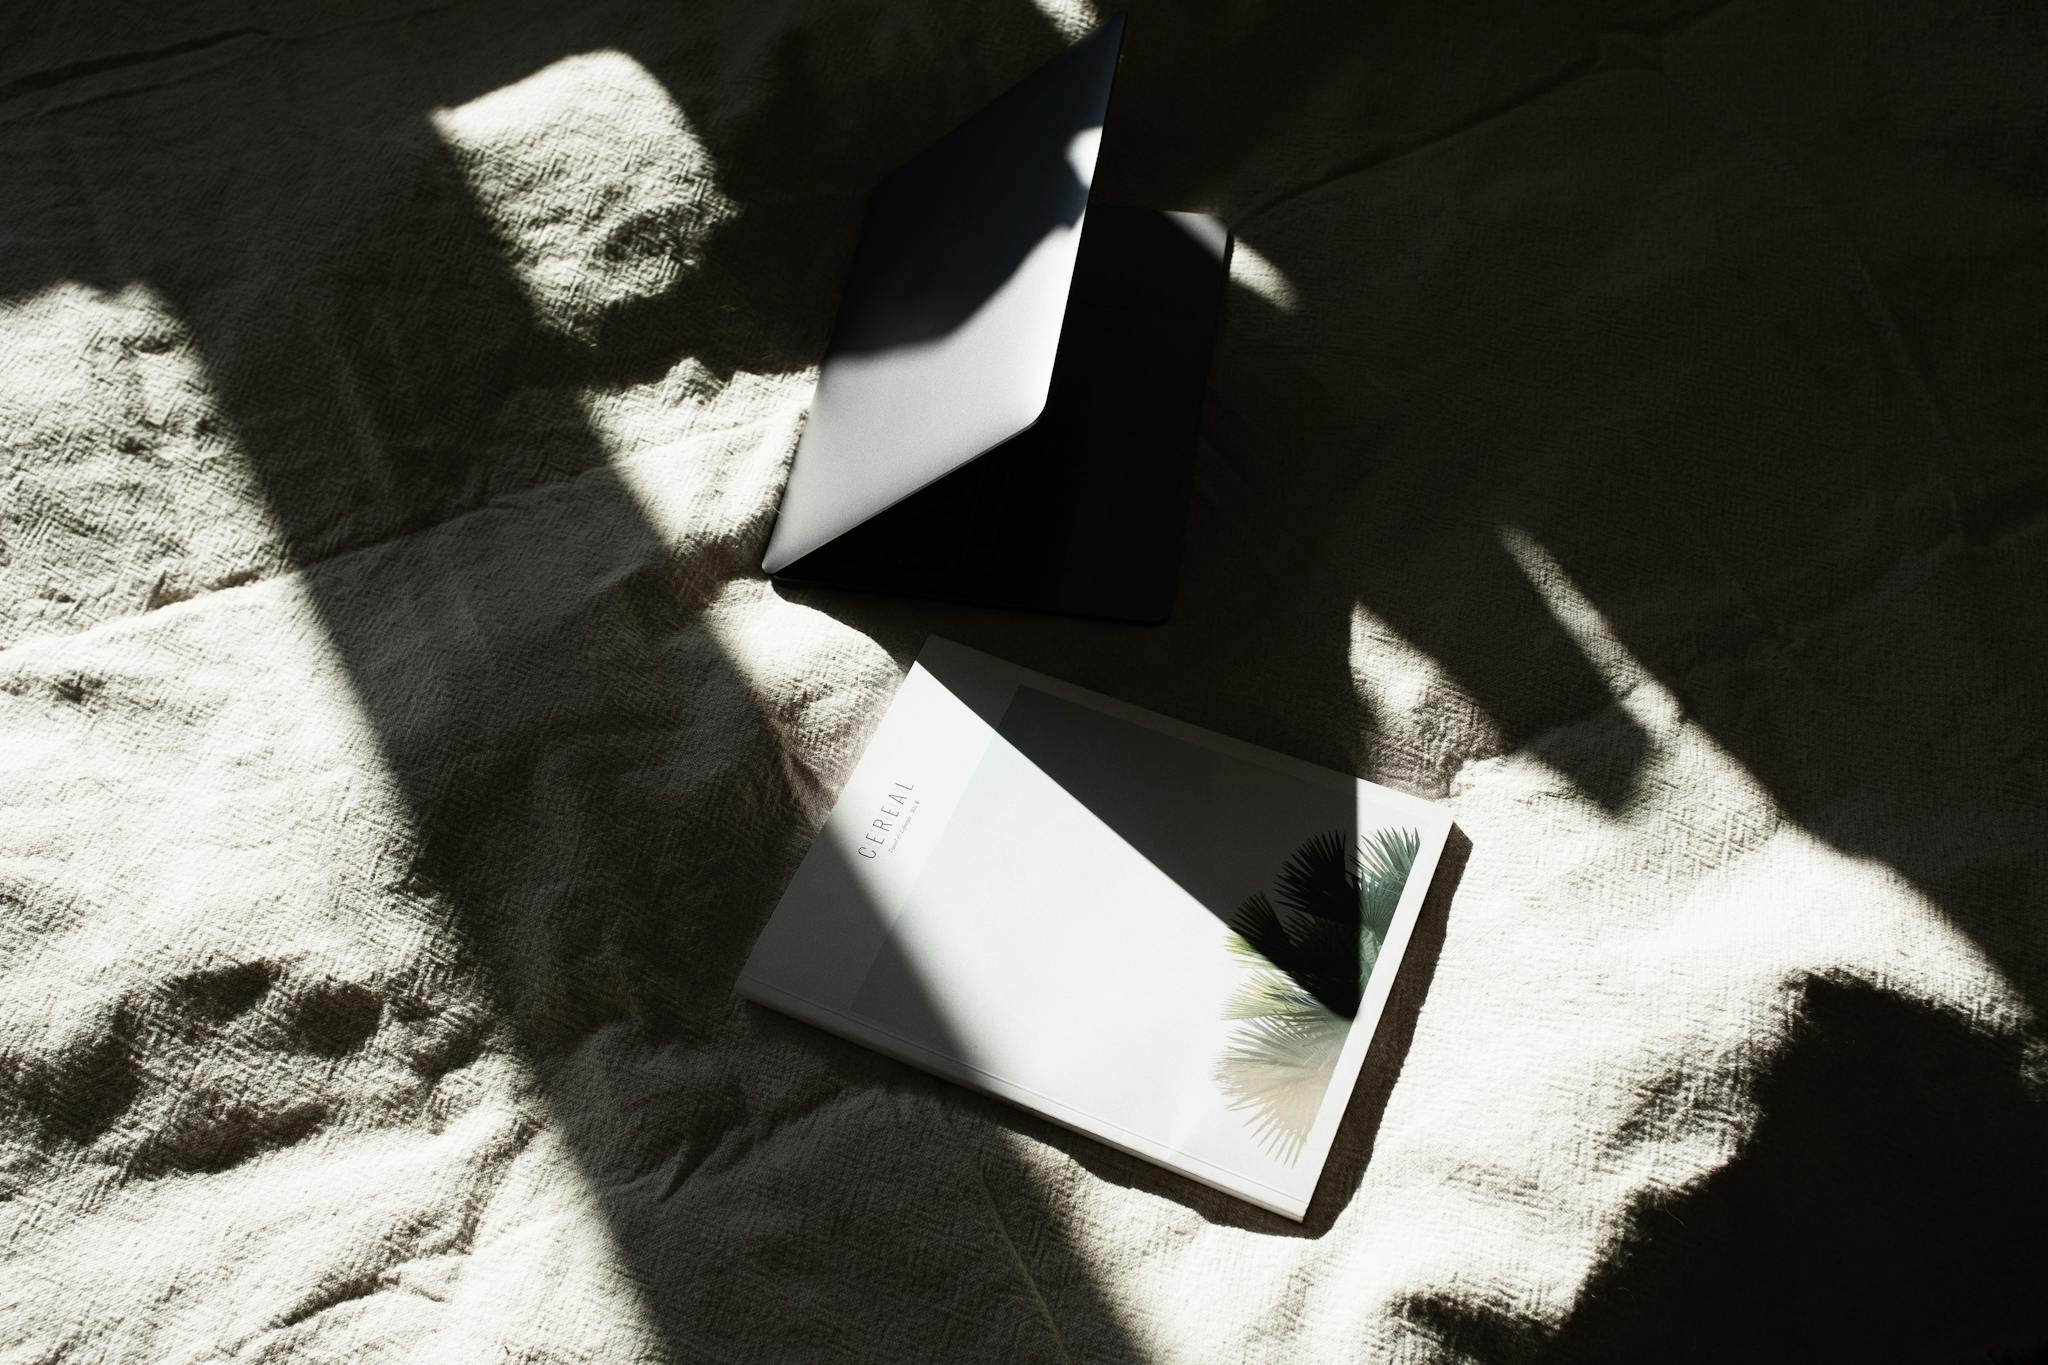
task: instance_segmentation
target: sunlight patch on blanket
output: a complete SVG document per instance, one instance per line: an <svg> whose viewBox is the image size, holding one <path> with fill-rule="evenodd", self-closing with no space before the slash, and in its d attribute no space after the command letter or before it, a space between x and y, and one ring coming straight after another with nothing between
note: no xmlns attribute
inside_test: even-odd
<svg viewBox="0 0 2048 1365"><path fill-rule="evenodd" d="M1300 311L1299 294L1294 284L1276 263L1240 237L1231 244L1230 271L1232 283L1256 296L1281 313L1291 315Z"/></svg>
<svg viewBox="0 0 2048 1365"><path fill-rule="evenodd" d="M1103 21L1099 7L1084 0L1032 0L1033 7L1064 37L1076 41L1094 29Z"/></svg>
<svg viewBox="0 0 2048 1365"><path fill-rule="evenodd" d="M717 187L712 157L662 83L626 53L605 50L564 57L526 78L458 106L433 110L430 122L454 159L511 268L533 298L536 319L545 327L591 343L608 315L635 302L663 296L701 265L700 244L711 227L738 214L737 206Z"/></svg>
<svg viewBox="0 0 2048 1365"><path fill-rule="evenodd" d="M243 460L217 384L188 324L159 290L136 281L111 290L69 280L0 303L0 347L10 359L0 370L0 425L10 449L0 457L0 645L68 633L112 617L156 609L243 579L274 564L275 519Z"/></svg>

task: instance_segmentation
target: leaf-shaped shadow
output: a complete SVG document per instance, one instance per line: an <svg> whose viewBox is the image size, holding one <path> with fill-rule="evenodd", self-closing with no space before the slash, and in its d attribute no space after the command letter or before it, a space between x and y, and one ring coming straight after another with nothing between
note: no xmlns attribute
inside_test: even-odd
<svg viewBox="0 0 2048 1365"><path fill-rule="evenodd" d="M1290 1164L1299 1158L1421 845L1417 832L1388 828L1352 846L1341 832L1318 833L1296 849L1278 875L1273 897L1251 894L1224 918L1233 932L1228 946L1245 962L1247 978L1226 1004L1224 1018L1239 1021L1215 1074L1232 1110L1245 1110L1255 1136L1273 1156Z"/></svg>

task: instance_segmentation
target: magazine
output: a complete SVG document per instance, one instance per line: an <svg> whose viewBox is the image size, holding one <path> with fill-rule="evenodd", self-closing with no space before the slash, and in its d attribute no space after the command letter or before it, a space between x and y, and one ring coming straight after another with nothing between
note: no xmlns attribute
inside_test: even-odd
<svg viewBox="0 0 2048 1365"><path fill-rule="evenodd" d="M742 970L737 993L939 1075L1041 1113L1076 1130L1292 1219L1304 1216L1449 830L1448 815L1426 802L1116 702L934 637L922 651Z"/></svg>

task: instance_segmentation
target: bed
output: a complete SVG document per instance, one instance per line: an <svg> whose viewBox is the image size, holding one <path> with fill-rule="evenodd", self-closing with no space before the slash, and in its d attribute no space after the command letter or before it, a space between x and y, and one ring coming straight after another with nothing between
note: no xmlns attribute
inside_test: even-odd
<svg viewBox="0 0 2048 1365"><path fill-rule="evenodd" d="M1991 1361L2048 1342L2048 930L2042 922L2048 774L2047 10L1907 2L1134 6L1097 187L1120 200L1218 213L1237 234L1177 606L1148 630L771 587L758 567L869 185L1097 20L1075 3L303 4L14 10L0 56L0 1355L11 1361ZM920 643L934 632L1193 723L1444 802L1459 826L1308 1221L1296 1226L732 999L738 966Z"/></svg>

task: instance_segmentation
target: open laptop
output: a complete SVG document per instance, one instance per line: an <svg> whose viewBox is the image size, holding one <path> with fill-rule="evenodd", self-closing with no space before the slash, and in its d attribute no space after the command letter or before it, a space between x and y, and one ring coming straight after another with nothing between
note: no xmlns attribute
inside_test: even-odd
<svg viewBox="0 0 2048 1365"><path fill-rule="evenodd" d="M1177 583L1201 399L1227 268L1228 234L1213 218L1102 203L1090 191L1125 24L1114 18L889 176L871 197L817 390L763 561L775 580L1139 622L1164 620Z"/></svg>

